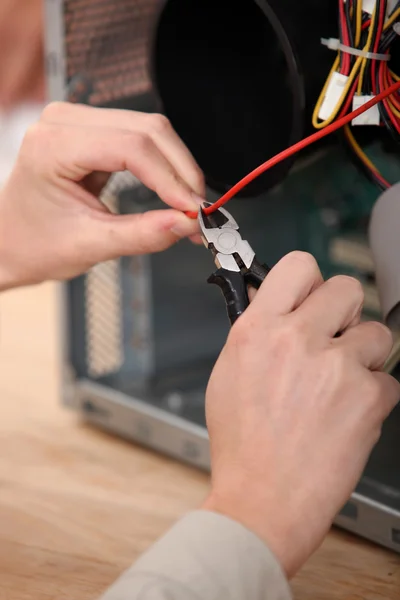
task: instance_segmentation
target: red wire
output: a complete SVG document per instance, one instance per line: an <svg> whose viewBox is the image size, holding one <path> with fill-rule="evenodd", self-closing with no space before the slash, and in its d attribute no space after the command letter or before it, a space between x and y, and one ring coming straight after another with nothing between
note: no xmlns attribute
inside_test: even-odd
<svg viewBox="0 0 400 600"><path fill-rule="evenodd" d="M393 113L387 100L383 98L383 103L385 107L391 121L394 126L399 134L400 134L400 126L399 122ZM379 71L379 84L381 88L384 88L384 80L383 76L384 72L384 64L381 63Z"/></svg>
<svg viewBox="0 0 400 600"><path fill-rule="evenodd" d="M380 9L378 26L375 43L373 48L373 52L376 53L378 52L379 46L380 41L384 25L385 19L385 12L386 3L382 0L380 4ZM372 59L371 67L372 79L372 84L373 94L376 95L376 71L377 61Z"/></svg>
<svg viewBox="0 0 400 600"><path fill-rule="evenodd" d="M350 45L350 40L345 13L344 0L339 0L339 8L340 26L342 33L343 43L346 47ZM340 72L342 74L348 75L350 68L350 57L348 53L344 53L341 67Z"/></svg>
<svg viewBox="0 0 400 600"><path fill-rule="evenodd" d="M340 114L339 117L340 118L346 114L349 108L357 88L358 81L358 77L357 77L354 83L349 95L348 96ZM388 188L390 185L388 181L387 182L376 168L374 172L375 177L382 183L382 185Z"/></svg>
<svg viewBox="0 0 400 600"><path fill-rule="evenodd" d="M344 105L339 115L339 119L346 115L349 109L356 91L359 77L357 76Z"/></svg>
<svg viewBox="0 0 400 600"><path fill-rule="evenodd" d="M387 64L386 62L383 68L384 68L384 80L385 88L394 83L394 80L391 75ZM399 110L400 110L400 100L393 94L391 98L391 101L394 106Z"/></svg>
<svg viewBox="0 0 400 600"><path fill-rule="evenodd" d="M342 117L333 123L302 140L271 158L262 164L242 179L212 205L204 209L204 213L208 215L216 211L225 204L255 179L271 168L312 144L349 123L356 117L362 114L395 92L400 89L400 81L395 83L377 95L372 99L357 109ZM199 213L190 211L185 214L191 218L196 219Z"/></svg>
<svg viewBox="0 0 400 600"><path fill-rule="evenodd" d="M382 185L386 188L390 188L391 186L391 184L386 180L383 177L379 172L379 171L374 170L374 177L380 181Z"/></svg>

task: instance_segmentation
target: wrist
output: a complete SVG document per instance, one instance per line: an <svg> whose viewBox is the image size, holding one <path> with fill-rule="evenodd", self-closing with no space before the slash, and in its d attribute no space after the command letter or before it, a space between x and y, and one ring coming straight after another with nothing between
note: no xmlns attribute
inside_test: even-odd
<svg viewBox="0 0 400 600"><path fill-rule="evenodd" d="M297 514L297 528L294 522L295 518L288 507L287 513L282 503L272 503L268 501L260 501L251 489L246 493L240 493L240 498L232 494L220 494L212 491L202 505L202 509L221 514L241 524L260 538L274 555L288 579L292 578L305 562L313 550L308 551L307 539L298 534L300 519ZM301 529L307 530L307 524L301 518Z"/></svg>
<svg viewBox="0 0 400 600"><path fill-rule="evenodd" d="M3 245L4 244L0 243L0 292L2 292L16 288L24 285L23 281L17 276L17 272L13 269L12 260L9 260L9 254L7 251L3 251Z"/></svg>
<svg viewBox="0 0 400 600"><path fill-rule="evenodd" d="M9 204L6 200L4 189L0 191L0 293L26 284L23 277L24 271L20 262L21 247L19 247L16 234L17 224L13 224L9 209Z"/></svg>

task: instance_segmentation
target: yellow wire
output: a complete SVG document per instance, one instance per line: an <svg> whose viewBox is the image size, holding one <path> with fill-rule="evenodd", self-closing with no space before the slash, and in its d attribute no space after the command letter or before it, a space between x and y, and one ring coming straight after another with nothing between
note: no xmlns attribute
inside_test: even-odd
<svg viewBox="0 0 400 600"><path fill-rule="evenodd" d="M337 56L315 106L312 118L312 123L315 129L322 129L334 121L346 97L362 63L365 59L359 56L355 63L343 92L333 112L329 118L324 121L319 121L318 115L325 96L325 93L333 74L338 68L340 61L340 51ZM384 26L384 30L390 27L400 16L400 7L389 17ZM358 24L359 9L362 8L362 4L361 0L357 0L357 16L356 35L361 36L362 23ZM392 72L392 75L396 81L400 81L400 77ZM362 51L368 51L368 40L367 42ZM373 24L371 21L369 35L373 28ZM360 31L358 31L358 27L360 27ZM374 17L376 11L374 11Z"/></svg>
<svg viewBox="0 0 400 600"><path fill-rule="evenodd" d="M388 103L389 103L391 107L391 111L400 119L400 112L393 104L390 99L388 99Z"/></svg>
<svg viewBox="0 0 400 600"><path fill-rule="evenodd" d="M384 26L384 30L385 30L392 25L395 20L400 16L400 6L389 18L386 22Z"/></svg>
<svg viewBox="0 0 400 600"><path fill-rule="evenodd" d="M355 42L355 47L358 47L360 41L362 30L362 0L356 0L356 8L355 6L356 14L356 23Z"/></svg>
<svg viewBox="0 0 400 600"><path fill-rule="evenodd" d="M374 28L377 10L377 3L375 6L371 19L371 23L369 27L369 31L366 45L364 49L365 51L370 52L372 47ZM362 57L362 61L360 75L357 87L357 95L362 95L362 87L365 71L369 59Z"/></svg>
<svg viewBox="0 0 400 600"><path fill-rule="evenodd" d="M374 172L379 174L378 170L359 145L352 133L349 126L347 124L344 128L344 132L353 150L358 157Z"/></svg>
<svg viewBox="0 0 400 600"><path fill-rule="evenodd" d="M336 71L340 61L340 55L336 59L326 82L315 106L312 118L312 123L315 129L322 129L334 121L357 75L362 61L362 57L358 57L355 63L339 100L330 117L324 121L319 122L319 112L323 101L325 97L325 93L334 71Z"/></svg>

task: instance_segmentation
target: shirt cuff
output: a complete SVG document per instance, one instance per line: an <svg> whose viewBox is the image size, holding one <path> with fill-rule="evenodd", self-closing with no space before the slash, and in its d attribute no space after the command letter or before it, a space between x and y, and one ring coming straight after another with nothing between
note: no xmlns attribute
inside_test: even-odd
<svg viewBox="0 0 400 600"><path fill-rule="evenodd" d="M253 533L237 522L217 513L199 510L189 514L176 523L168 533L154 544L110 589L102 600L130 600L135 598L135 591L142 598L184 598L201 600L291 600L291 594L289 585L276 558L262 541ZM165 586L166 595L158 595L159 588ZM149 596L141 595L145 589L150 592ZM177 595L171 595L176 589Z"/></svg>

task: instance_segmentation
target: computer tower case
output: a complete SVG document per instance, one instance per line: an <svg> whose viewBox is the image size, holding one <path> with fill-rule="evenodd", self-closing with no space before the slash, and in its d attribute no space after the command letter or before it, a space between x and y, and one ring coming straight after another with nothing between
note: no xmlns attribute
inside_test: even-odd
<svg viewBox="0 0 400 600"><path fill-rule="evenodd" d="M209 201L213 201L249 170L311 131L310 114L333 59L329 50L320 47L320 38L337 32L337 1L312 0L241 0L236 3L222 0L46 0L46 60L50 100L70 100L98 106L165 113L195 156L207 177ZM163 254L120 259L99 265L62 287L63 345L63 401L95 425L205 470L211 466L204 412L204 396L208 378L229 329L224 304L217 290L205 283L213 267L209 252L183 241ZM326 277L342 271L359 277L366 293L365 318L380 318L379 300L374 280L374 268L366 237L367 221L378 192L353 166L335 139L265 174L229 206L258 255L271 265L291 249L301 249L314 253ZM336 519L338 525L400 552L400 414L398 409L390 417L356 491ZM160 200L127 172L113 175L101 198L112 209L126 214L159 207ZM396 155L388 155L373 139L368 150L397 180L400 170Z"/></svg>

